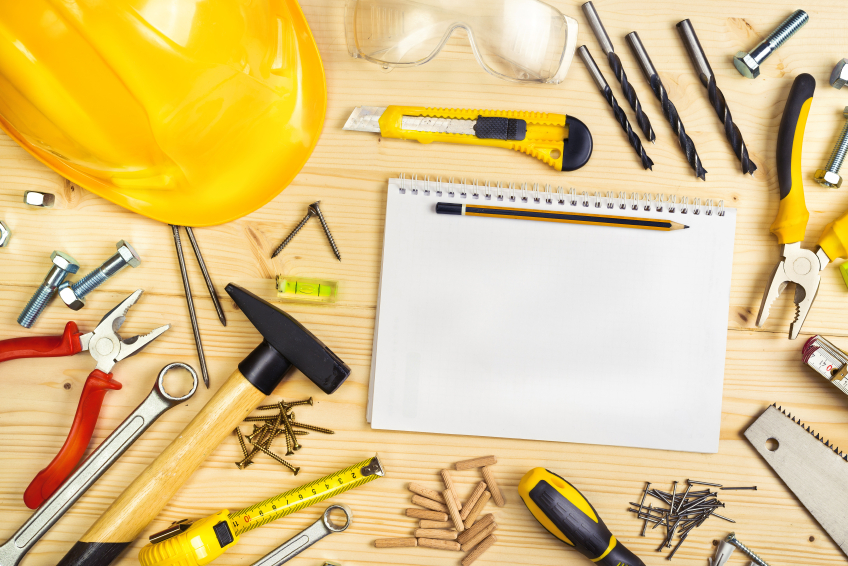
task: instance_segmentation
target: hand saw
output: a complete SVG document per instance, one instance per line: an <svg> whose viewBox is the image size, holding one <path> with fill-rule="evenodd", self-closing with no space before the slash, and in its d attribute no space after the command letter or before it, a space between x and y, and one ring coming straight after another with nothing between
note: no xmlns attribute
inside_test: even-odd
<svg viewBox="0 0 848 566"><path fill-rule="evenodd" d="M780 407L772 405L743 433L748 440L843 551L848 556L848 456L802 423L798 418L786 414Z"/></svg>

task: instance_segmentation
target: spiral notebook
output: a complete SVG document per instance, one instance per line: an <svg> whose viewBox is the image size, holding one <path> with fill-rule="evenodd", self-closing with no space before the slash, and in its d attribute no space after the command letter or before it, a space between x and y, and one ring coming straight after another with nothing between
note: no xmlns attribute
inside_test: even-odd
<svg viewBox="0 0 848 566"><path fill-rule="evenodd" d="M381 276L372 361L367 419L375 429L560 441L711 453L718 451L736 211L718 202L667 195L624 193L589 193L570 190L400 178L389 180ZM475 203L529 209L556 210L675 220L690 227L670 232L510 219L436 215L436 202Z"/></svg>

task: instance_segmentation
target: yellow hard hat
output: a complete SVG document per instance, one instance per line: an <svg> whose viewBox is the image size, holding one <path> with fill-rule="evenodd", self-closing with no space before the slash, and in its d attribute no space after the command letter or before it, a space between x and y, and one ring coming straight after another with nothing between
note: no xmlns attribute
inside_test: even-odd
<svg viewBox="0 0 848 566"><path fill-rule="evenodd" d="M67 179L115 203L156 220L176 225L207 226L234 220L261 207L286 187L303 166L318 141L326 110L326 82L317 46L296 0L0 0L0 127L28 151Z"/></svg>

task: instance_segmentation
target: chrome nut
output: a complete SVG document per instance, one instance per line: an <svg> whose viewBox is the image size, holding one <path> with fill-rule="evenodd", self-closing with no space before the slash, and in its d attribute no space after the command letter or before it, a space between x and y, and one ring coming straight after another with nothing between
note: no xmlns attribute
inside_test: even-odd
<svg viewBox="0 0 848 566"><path fill-rule="evenodd" d="M7 225L0 219L0 247L4 247L8 246L11 236L11 232Z"/></svg>
<svg viewBox="0 0 848 566"><path fill-rule="evenodd" d="M815 172L815 180L821 185L828 188L839 188L842 183L842 178L835 172L820 169Z"/></svg>
<svg viewBox="0 0 848 566"><path fill-rule="evenodd" d="M848 59L843 58L834 68L830 77L830 85L837 89L841 89L844 85L848 83Z"/></svg>
<svg viewBox="0 0 848 566"><path fill-rule="evenodd" d="M747 78L753 79L758 77L760 73L760 69L758 64L750 54L741 50L734 57L733 61L735 66L740 73Z"/></svg>
<svg viewBox="0 0 848 566"><path fill-rule="evenodd" d="M72 274L76 274L79 270L79 263L69 255L58 251L54 251L51 256L52 263L57 267L66 272Z"/></svg>
<svg viewBox="0 0 848 566"><path fill-rule="evenodd" d="M63 302L70 308L75 311L81 310L85 305L85 299L77 296L70 282L64 281L58 288L58 293Z"/></svg>
<svg viewBox="0 0 848 566"><path fill-rule="evenodd" d="M134 268L139 266L141 262L141 258L131 245L124 240L120 240L116 245L118 252L127 264Z"/></svg>
<svg viewBox="0 0 848 566"><path fill-rule="evenodd" d="M55 196L52 194L33 191L26 191L24 197L24 201L27 205L46 208L52 207L55 203Z"/></svg>

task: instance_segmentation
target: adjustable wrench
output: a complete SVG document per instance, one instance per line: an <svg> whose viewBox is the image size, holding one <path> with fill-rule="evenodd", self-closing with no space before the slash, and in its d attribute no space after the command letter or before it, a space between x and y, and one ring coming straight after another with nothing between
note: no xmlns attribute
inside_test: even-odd
<svg viewBox="0 0 848 566"><path fill-rule="evenodd" d="M133 443L144 432L165 412L192 397L198 387L198 376L191 367L183 363L170 363L161 370L150 394L102 443L62 485L57 491L38 508L26 522L7 542L0 546L0 566L16 566L36 543L64 514L111 466ZM171 396L165 391L164 378L168 371L177 367L186 369L192 375L193 385L189 393L180 397Z"/></svg>
<svg viewBox="0 0 848 566"><path fill-rule="evenodd" d="M256 562L251 566L280 566L294 557L307 548L328 535L346 530L350 524L352 516L351 510L346 505L340 504L333 504L326 509L321 518L285 543L275 549ZM341 510L346 516L345 525L339 526L331 522L330 515L335 508Z"/></svg>

